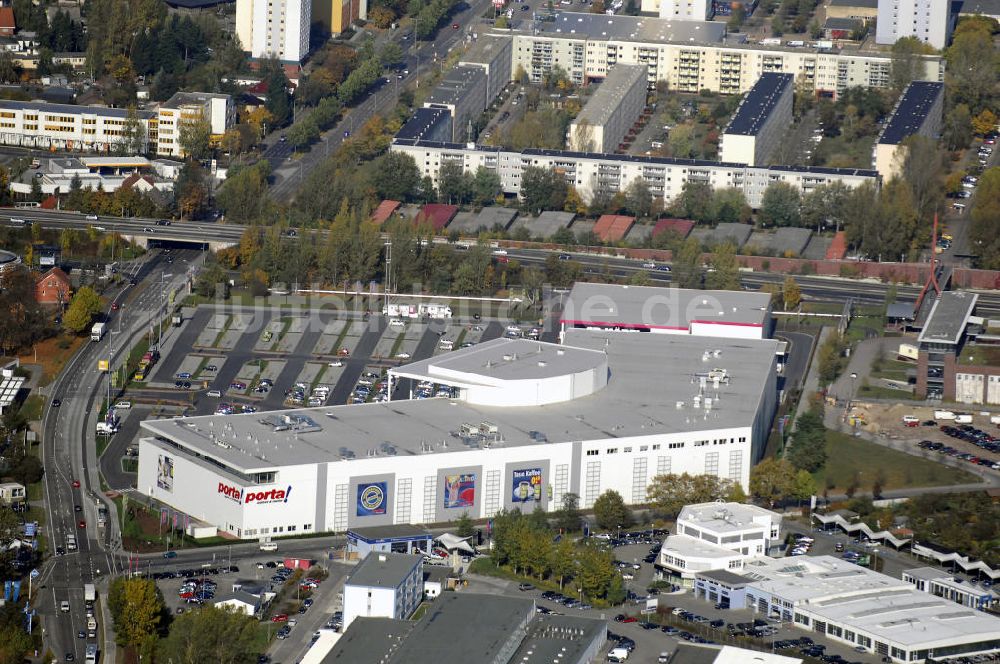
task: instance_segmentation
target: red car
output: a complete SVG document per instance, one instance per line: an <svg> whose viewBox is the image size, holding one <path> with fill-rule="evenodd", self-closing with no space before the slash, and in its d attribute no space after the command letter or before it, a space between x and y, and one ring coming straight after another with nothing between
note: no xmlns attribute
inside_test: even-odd
<svg viewBox="0 0 1000 664"><path fill-rule="evenodd" d="M452 28L456 30L460 29L460 25L457 23L453 23L452 26Z"/></svg>
<svg viewBox="0 0 1000 664"><path fill-rule="evenodd" d="M271 622L278 623L287 622L288 618L287 614L279 614L271 617Z"/></svg>
<svg viewBox="0 0 1000 664"><path fill-rule="evenodd" d="M619 614L614 618L615 622L624 623L632 623L637 622L637 618L633 616L627 616L623 614Z"/></svg>
<svg viewBox="0 0 1000 664"><path fill-rule="evenodd" d="M81 485L79 480L73 480L72 483L72 487L75 488L80 488Z"/></svg>
<svg viewBox="0 0 1000 664"><path fill-rule="evenodd" d="M183 599L187 599L195 597L193 592L185 592L179 594L179 598Z"/></svg>
<svg viewBox="0 0 1000 664"><path fill-rule="evenodd" d="M82 529L86 528L86 521L81 519L80 521L79 519L78 526L81 530Z"/></svg>
<svg viewBox="0 0 1000 664"><path fill-rule="evenodd" d="M117 302L116 302L112 304L112 310L115 311L119 310L120 306Z"/></svg>

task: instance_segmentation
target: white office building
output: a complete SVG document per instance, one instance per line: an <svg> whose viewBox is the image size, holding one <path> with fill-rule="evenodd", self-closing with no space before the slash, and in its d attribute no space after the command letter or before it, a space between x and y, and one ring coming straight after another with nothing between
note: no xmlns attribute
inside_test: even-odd
<svg viewBox="0 0 1000 664"><path fill-rule="evenodd" d="M772 543L780 539L781 514L749 504L719 501L685 506L677 518L676 533L665 538L660 551L659 565L670 576L681 579L684 583L691 584L697 573L712 570L742 571L746 560L766 554Z"/></svg>
<svg viewBox="0 0 1000 664"><path fill-rule="evenodd" d="M160 154L174 156L185 156L181 143L181 130L183 126L206 120L210 128L211 134L210 140L218 142L229 128L236 123L236 108L231 95L195 92L177 92L171 98L159 105L157 112L157 126L156 151Z"/></svg>
<svg viewBox="0 0 1000 664"><path fill-rule="evenodd" d="M763 453L776 403L777 341L758 338L624 333L612 330L566 328L562 345L519 339L497 339L389 370L390 391L403 378L450 387L455 397L406 400L261 413L205 416L143 422L139 451L138 491L174 509L244 539L391 525L444 523L461 517L487 518L506 508L557 510L565 493L576 492L584 509L610 488L634 505L646 502L646 490L653 476L670 473L710 474L748 486L750 468ZM674 289L645 289L651 307L661 307ZM706 310L696 306L684 314L700 319ZM733 291L732 298L757 298L761 295ZM711 306L721 304L709 292L701 295ZM758 328L769 317L758 309Z"/></svg>
<svg viewBox="0 0 1000 664"><path fill-rule="evenodd" d="M248 51L252 58L263 59L275 56L284 63L300 63L309 52L309 32L312 8L311 0L236 0L236 32L244 51Z"/></svg>
<svg viewBox="0 0 1000 664"><path fill-rule="evenodd" d="M921 41L937 49L944 49L948 44L951 33L954 28L956 18L951 9L951 2L944 0L878 0L878 15L876 27L876 43L890 45L904 37L915 37Z"/></svg>
<svg viewBox="0 0 1000 664"><path fill-rule="evenodd" d="M706 21L712 17L712 0L659 0L658 14L660 18L676 20L697 21ZM644 10L646 3L642 3Z"/></svg>
<svg viewBox="0 0 1000 664"><path fill-rule="evenodd" d="M345 582L343 590L343 630L347 629L357 617L377 617L404 620L410 617L423 599L423 573L422 556L396 553L374 552L364 558L352 571Z"/></svg>

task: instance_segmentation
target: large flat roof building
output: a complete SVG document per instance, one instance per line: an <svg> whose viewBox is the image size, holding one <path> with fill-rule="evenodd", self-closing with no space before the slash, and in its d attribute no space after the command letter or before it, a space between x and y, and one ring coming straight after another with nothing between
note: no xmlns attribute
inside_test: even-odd
<svg viewBox="0 0 1000 664"><path fill-rule="evenodd" d="M647 66L620 64L611 68L597 90L570 125L569 148L576 151L610 153L616 151L628 131L639 117L646 105L647 85Z"/></svg>
<svg viewBox="0 0 1000 664"><path fill-rule="evenodd" d="M765 615L776 616L801 629L818 632L831 640L863 648L870 653L889 657L896 662L922 662L931 657L938 658L996 652L1000 651L1000 618L957 605L948 600L922 592L906 581L894 578L831 556L800 556L793 558L759 558L747 562L742 575L752 579L746 594L747 606Z"/></svg>
<svg viewBox="0 0 1000 664"><path fill-rule="evenodd" d="M744 163L754 166L764 165L781 143L792 123L792 111L794 91L794 75L767 72L763 74L743 99L722 135L720 150L720 158L723 162Z"/></svg>
<svg viewBox="0 0 1000 664"><path fill-rule="evenodd" d="M511 69L512 55L512 41L509 36L482 35L458 61L459 66L477 67L482 69L486 75L486 105L490 104L510 82L514 76Z"/></svg>
<svg viewBox="0 0 1000 664"><path fill-rule="evenodd" d="M138 491L185 513L244 538L404 524L429 524L454 520L466 512L473 518L488 518L503 508L555 510L567 492L577 493L586 508L607 488L618 490L630 504L646 502L646 487L655 475L672 472L709 473L747 485L750 468L761 456L775 407L777 342L761 338L674 336L566 329L562 345L526 340L498 339L390 370L389 382L410 378L451 388L452 398L421 399L236 415L217 415L142 422L146 436L140 440ZM738 317L738 297L754 303L759 294L734 292L726 302Z"/></svg>
<svg viewBox="0 0 1000 664"><path fill-rule="evenodd" d="M470 124L474 124L491 100L487 100L487 91L488 71L481 66L459 65L447 71L442 79L425 100L424 107L446 109L452 115L452 135L451 140L461 142L469 139L468 129Z"/></svg>
<svg viewBox="0 0 1000 664"><path fill-rule="evenodd" d="M925 81L914 81L906 88L876 142L873 166L885 180L901 174L907 153L904 141L911 136L918 135L936 140L941 130L942 122L944 87L942 83Z"/></svg>

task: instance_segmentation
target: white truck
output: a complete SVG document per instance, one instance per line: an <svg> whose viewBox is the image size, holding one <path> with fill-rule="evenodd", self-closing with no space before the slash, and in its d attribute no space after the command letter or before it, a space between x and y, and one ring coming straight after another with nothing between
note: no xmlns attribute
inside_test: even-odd
<svg viewBox="0 0 1000 664"><path fill-rule="evenodd" d="M86 606L91 606L96 600L96 589L95 585L91 583L84 584L84 598Z"/></svg>
<svg viewBox="0 0 1000 664"><path fill-rule="evenodd" d="M452 318L452 311L450 307L446 305L429 303L419 305L420 315L438 319Z"/></svg>
<svg viewBox="0 0 1000 664"><path fill-rule="evenodd" d="M106 323L102 322L98 322L92 326L91 335L91 342L99 342L103 337L106 331Z"/></svg>
<svg viewBox="0 0 1000 664"><path fill-rule="evenodd" d="M383 308L382 314L394 318L410 318L414 319L418 318L427 317L435 319L444 319L452 317L452 311L450 307L442 304L428 303L419 305L407 304L390 304Z"/></svg>

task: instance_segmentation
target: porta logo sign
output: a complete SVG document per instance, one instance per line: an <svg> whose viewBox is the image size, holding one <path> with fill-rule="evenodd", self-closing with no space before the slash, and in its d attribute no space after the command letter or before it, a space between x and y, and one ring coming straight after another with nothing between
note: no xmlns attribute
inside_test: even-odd
<svg viewBox="0 0 1000 664"><path fill-rule="evenodd" d="M245 490L235 486L220 482L218 485L217 493L222 495L238 503L245 504L249 504L254 503L259 504L278 503L280 502L287 503L292 489L290 485L285 489L249 490Z"/></svg>

